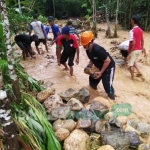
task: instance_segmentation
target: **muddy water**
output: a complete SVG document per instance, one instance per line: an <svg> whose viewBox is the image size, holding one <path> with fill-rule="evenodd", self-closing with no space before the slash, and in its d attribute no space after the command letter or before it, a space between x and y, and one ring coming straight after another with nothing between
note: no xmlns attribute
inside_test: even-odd
<svg viewBox="0 0 150 150"><path fill-rule="evenodd" d="M92 90L88 85L88 75L84 74L83 71L84 67L88 64L88 59L86 55L85 50L80 45L80 61L79 65L74 64L74 76L71 77L68 71L63 71L63 66L58 66L56 62L55 45L49 47L49 53L45 53L41 55L36 55L36 59L31 60L21 61L21 63L24 67L28 74L38 80L50 81L54 83L53 86L56 90L56 93L58 93L69 88L78 89L85 87L89 89L91 93L91 101L94 97L101 96L107 99L107 96L104 91L103 87L101 83L98 86L98 90L96 91ZM136 115L141 119L149 123L150 125L150 72L149 59L145 59L141 54L138 64L146 80L147 81L143 81L137 77L134 82L130 78L130 74L128 68L116 66L116 72L114 81L114 85L116 97L116 103L130 103L132 106L132 112ZM110 42L113 40L115 40L119 42L123 42L124 40L128 39L128 31L124 31L120 29L118 31L119 38L114 39L109 39L105 38L105 32L98 32L98 38L94 41L99 44L105 48L109 51L113 46ZM150 46L149 42L150 38L150 33L144 33L145 41L145 47L147 52L149 52ZM55 58L49 60L45 58L47 54L54 55ZM105 30L107 25L103 24L99 26ZM40 44L41 49L45 50L45 46L44 48L42 44ZM50 32L49 37L52 37L52 34ZM119 52L116 49L116 56ZM113 25L112 28L113 30Z"/></svg>

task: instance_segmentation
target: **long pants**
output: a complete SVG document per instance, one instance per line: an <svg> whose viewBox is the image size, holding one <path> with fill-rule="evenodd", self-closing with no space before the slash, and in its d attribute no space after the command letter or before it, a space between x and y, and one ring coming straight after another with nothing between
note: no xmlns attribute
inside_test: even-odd
<svg viewBox="0 0 150 150"><path fill-rule="evenodd" d="M105 71L99 79L93 79L90 75L89 78L89 82L90 86L94 87L98 87L97 86L102 79L102 83L105 91L108 95L112 93L114 93L114 89L112 85L114 77L115 69L115 67L111 67L113 68L107 69Z"/></svg>

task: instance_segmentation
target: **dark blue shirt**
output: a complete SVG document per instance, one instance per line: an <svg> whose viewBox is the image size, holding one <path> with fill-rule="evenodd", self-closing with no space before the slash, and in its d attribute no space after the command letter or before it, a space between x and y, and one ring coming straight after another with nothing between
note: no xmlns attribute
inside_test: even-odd
<svg viewBox="0 0 150 150"><path fill-rule="evenodd" d="M57 37L57 33L59 32L60 33L59 27L58 26L54 24L51 28L52 28L53 36L54 34L54 39L58 38Z"/></svg>

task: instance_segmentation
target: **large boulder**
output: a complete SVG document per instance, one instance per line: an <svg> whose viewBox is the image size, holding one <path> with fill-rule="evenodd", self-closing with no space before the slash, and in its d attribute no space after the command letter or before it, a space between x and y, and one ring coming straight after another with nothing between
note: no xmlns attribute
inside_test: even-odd
<svg viewBox="0 0 150 150"><path fill-rule="evenodd" d="M54 121L58 119L66 119L71 110L70 111L70 106L66 105L62 106L61 106L53 110L49 113L48 117L50 121Z"/></svg>
<svg viewBox="0 0 150 150"><path fill-rule="evenodd" d="M70 106L71 110L81 110L83 108L83 104L77 99L75 98L71 98L68 102L67 104Z"/></svg>
<svg viewBox="0 0 150 150"><path fill-rule="evenodd" d="M49 87L39 93L37 95L37 99L39 102L43 102L51 95L55 94L55 89L51 87Z"/></svg>
<svg viewBox="0 0 150 150"><path fill-rule="evenodd" d="M56 137L58 140L58 141L62 141L66 139L69 135L70 133L67 129L63 128L58 129L55 133Z"/></svg>
<svg viewBox="0 0 150 150"><path fill-rule="evenodd" d="M140 138L139 140L139 136L136 132L130 131L132 132L128 132L126 133L130 139L130 147L133 148L131 147L137 148L138 148L138 147L141 143Z"/></svg>
<svg viewBox="0 0 150 150"><path fill-rule="evenodd" d="M115 150L112 146L108 145L104 145L99 148L96 150Z"/></svg>
<svg viewBox="0 0 150 150"><path fill-rule="evenodd" d="M141 121L137 119L130 119L132 120L128 120L127 123L129 125L135 129L140 133L141 137L146 138L150 135L150 125L145 122Z"/></svg>
<svg viewBox="0 0 150 150"><path fill-rule="evenodd" d="M61 92L58 94L63 100L68 101L72 98L77 98L78 91L75 90L71 88L70 88L66 90L62 92Z"/></svg>
<svg viewBox="0 0 150 150"><path fill-rule="evenodd" d="M61 98L59 97L61 96L56 95L52 95L46 99L43 104L46 109L47 113L49 113L53 110L61 106L62 104L63 106L63 102Z"/></svg>
<svg viewBox="0 0 150 150"><path fill-rule="evenodd" d="M85 88L81 88L78 92L77 96L77 100L78 98L83 104L88 102L90 97L90 92Z"/></svg>
<svg viewBox="0 0 150 150"><path fill-rule="evenodd" d="M87 150L87 148L86 143L89 137L87 133L81 130L77 129L76 129L69 135L70 136L66 138L64 142L64 150Z"/></svg>
<svg viewBox="0 0 150 150"><path fill-rule="evenodd" d="M128 149L130 145L130 139L126 133L115 131L111 132L107 132L103 131L105 132L101 132L101 141L102 145L110 145L116 150L128 150Z"/></svg>
<svg viewBox="0 0 150 150"><path fill-rule="evenodd" d="M53 124L53 130L56 132L58 129L63 128L64 128L71 132L72 131L74 130L75 126L76 125L74 121L70 119L68 120L63 120L60 119L56 120Z"/></svg>

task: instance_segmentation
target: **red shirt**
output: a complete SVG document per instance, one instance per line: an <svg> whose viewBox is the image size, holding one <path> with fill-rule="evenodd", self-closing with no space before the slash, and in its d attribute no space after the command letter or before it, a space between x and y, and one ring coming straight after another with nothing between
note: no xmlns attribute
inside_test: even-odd
<svg viewBox="0 0 150 150"><path fill-rule="evenodd" d="M129 47L128 51L130 52L132 43L134 40L135 44L133 49L134 51L137 50L142 50L142 42L141 44L143 37L143 32L141 28L137 26L133 27L133 28L130 32L130 37L129 42L130 40Z"/></svg>
<svg viewBox="0 0 150 150"><path fill-rule="evenodd" d="M73 34L69 34L69 38L68 41L62 38L64 37L61 35L59 36L57 40L57 44L58 46L62 46L63 44L63 46L67 44L69 45L67 46L74 47L72 48L77 49L78 48L78 44L76 38Z"/></svg>

